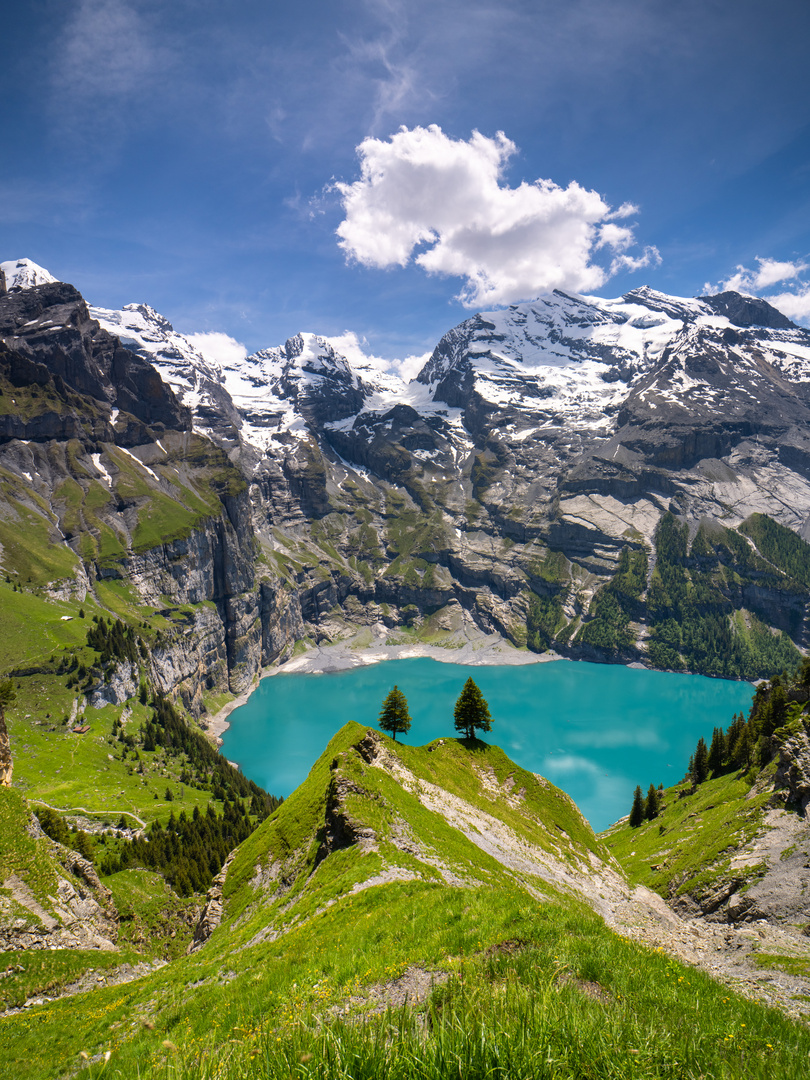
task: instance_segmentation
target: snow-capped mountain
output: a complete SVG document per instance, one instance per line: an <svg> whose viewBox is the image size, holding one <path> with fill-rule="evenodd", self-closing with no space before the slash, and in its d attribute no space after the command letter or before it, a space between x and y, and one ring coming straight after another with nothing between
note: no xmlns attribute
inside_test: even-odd
<svg viewBox="0 0 810 1080"><path fill-rule="evenodd" d="M4 276L7 290L20 289L25 289L57 281L49 272L29 259L7 261L0 263L0 270Z"/></svg>
<svg viewBox="0 0 810 1080"><path fill-rule="evenodd" d="M754 362L752 350L791 382L805 380L810 369L809 336L764 304L738 298L733 312L717 298L698 300L672 297L644 288L615 300L554 293L533 302L475 316L446 334L419 375L410 384L369 364L352 364L326 337L300 332L281 346L265 348L245 358L222 361L206 355L147 304L132 304L119 311L91 308L92 315L127 346L151 360L185 405L192 409L198 429L232 440L238 437L262 452L313 433L326 438L342 456L366 467L370 461L363 447L378 437L381 425L394 440L407 437L402 425L426 429L407 449L426 460L437 454L443 466L469 450L483 431L497 429L501 437L520 442L532 439L605 439L615 434L620 415L647 413L682 400L690 413L699 406L716 411L722 386L677 363L677 357L712 348L730 349L740 364ZM769 325L753 327L751 317Z"/></svg>
<svg viewBox="0 0 810 1080"><path fill-rule="evenodd" d="M697 370L677 372L671 363L667 379L660 367L666 356L687 356L707 348L731 349L731 355L752 357L752 350L792 381L810 378L810 336L759 300L757 314L772 321L741 332L714 297L697 300L670 297L644 287L616 300L570 296L559 291L529 304L514 305L507 310L478 314L445 336L417 379L431 388L431 398L469 409L472 397L479 398L484 415L500 417L506 410L515 414L499 426L523 438L563 424L570 429L605 436L615 427L617 414L633 388L646 378L654 380L643 390L651 408L676 401L688 392L693 400L703 383ZM750 313L748 303L742 300L738 319ZM718 390L705 382L705 392L711 400Z"/></svg>
<svg viewBox="0 0 810 1080"><path fill-rule="evenodd" d="M146 304L130 304L118 311L91 306L90 313L106 330L117 335L123 344L151 361L181 401L192 410L197 429L218 436L235 438L238 431L241 440L264 452L275 443L306 435L310 424L320 425L358 415L368 404L399 400L405 389L400 379L365 364L356 369L336 351L329 339L309 333L296 334L282 346L271 347L239 359L224 360L207 354L187 337L175 331L168 320Z"/></svg>
<svg viewBox="0 0 810 1080"><path fill-rule="evenodd" d="M732 293L700 298L678 298L643 287L615 300L555 292L531 302L473 316L445 334L417 378L408 384L370 362L352 362L327 338L306 332L242 358L218 359L175 330L167 319L145 304L131 304L119 311L91 307L91 314L127 348L150 360L194 416L194 426L229 448L244 447L243 467L264 472L277 466L289 470L296 446L314 444L336 463L393 481L416 470L437 478L467 475L477 454L498 482L487 486L488 497L502 505L530 498L524 518L540 518L570 498L626 497L650 487L652 469L658 491L673 490L673 473L693 469L701 460L727 457L753 437L760 448L767 442L775 462L810 460L806 435L810 381L810 336L764 302ZM17 290L54 279L47 271L23 260L6 265ZM797 529L804 525L788 494L773 511ZM705 500L703 480L692 477L682 490Z"/></svg>
<svg viewBox="0 0 810 1080"><path fill-rule="evenodd" d="M169 384L180 402L191 409L196 428L230 444L237 440L243 423L239 414L223 385L222 372L197 349L187 337L175 331L170 322L146 304L129 304L119 311L90 306L90 315L108 332L117 336L123 345L152 363L165 382Z"/></svg>
<svg viewBox="0 0 810 1080"><path fill-rule="evenodd" d="M711 557L712 620L733 611L762 637L747 612L805 642L804 586L781 586L763 561L735 569L725 564L745 551L754 514L765 514L803 536L810 536L810 335L762 301L733 294L679 299L644 287L614 300L556 292L506 309L472 316L445 334L414 381L406 383L359 350L351 334L339 340L304 332L246 357L238 348L207 353L205 335L184 336L147 304L89 310L77 290L24 261L6 264L6 294L0 297L0 365L12 405L16 387L30 386L25 410L1 417L0 457L21 482L35 477L38 495L90 551L143 527L127 487L104 504L105 535L94 503L78 525L61 483L69 472L87 498L101 499L89 476L108 480L137 451L138 498L148 500L154 487L198 514L202 505L185 485L185 470L200 467L224 503L227 521L205 526L201 552L221 527L240 536L239 556L217 563L219 598L236 682L244 677L244 655L274 657L307 622L315 634L344 608L369 625L397 626L415 614L457 627L460 608L480 626L525 642L531 604L557 648L600 644L590 600L615 571L625 548L654 555L658 525L668 510L700 540L698 560ZM225 449L232 465L204 438L188 439L189 424ZM644 621L643 603L624 614ZM722 538L746 522L729 547ZM263 575L257 593L249 583L253 572ZM88 565L88 579L111 568Z"/></svg>

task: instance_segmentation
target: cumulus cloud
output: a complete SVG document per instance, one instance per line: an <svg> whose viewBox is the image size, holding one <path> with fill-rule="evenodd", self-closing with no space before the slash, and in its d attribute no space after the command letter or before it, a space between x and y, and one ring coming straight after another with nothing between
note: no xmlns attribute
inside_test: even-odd
<svg viewBox="0 0 810 1080"><path fill-rule="evenodd" d="M810 284L795 293L787 292L766 297L769 303L791 319L806 322L810 319Z"/></svg>
<svg viewBox="0 0 810 1080"><path fill-rule="evenodd" d="M184 335L202 355L206 359L214 363L216 367L224 366L244 360L247 355L246 347L225 333L221 332L205 332Z"/></svg>
<svg viewBox="0 0 810 1080"><path fill-rule="evenodd" d="M716 286L708 283L703 287L706 293L729 290L762 298L789 318L801 322L810 322L810 284L799 279L810 267L810 263L799 261L782 261L770 258L756 257L757 266L754 270L739 264L730 277ZM795 282L794 289L771 295L766 291L781 282Z"/></svg>
<svg viewBox="0 0 810 1080"><path fill-rule="evenodd" d="M401 129L387 140L368 138L360 144L361 178L353 183L337 183L346 216L337 231L340 245L348 257L368 267L384 268L414 262L429 273L458 277L466 281L457 299L469 307L523 300L557 288L580 293L598 289L616 272L648 266L661 260L655 247L634 256L626 253L635 243L632 227L613 223L634 214L638 208L626 203L615 210L597 193L572 182L564 188L545 178L513 188L502 183L504 169L517 147L502 131L492 139L474 131L469 141L453 139L434 126ZM594 258L602 248L609 258L607 267Z"/></svg>
<svg viewBox="0 0 810 1080"><path fill-rule="evenodd" d="M735 273L720 286L724 290L756 294L782 281L792 280L808 269L808 264L757 257L758 268L754 271L738 264Z"/></svg>
<svg viewBox="0 0 810 1080"><path fill-rule="evenodd" d="M368 343L352 331L346 331L341 335L327 338L337 352L348 360L354 369L362 374L364 368L393 374L407 382L412 380L424 366L431 354L411 355L401 359L390 360L376 356L366 351Z"/></svg>

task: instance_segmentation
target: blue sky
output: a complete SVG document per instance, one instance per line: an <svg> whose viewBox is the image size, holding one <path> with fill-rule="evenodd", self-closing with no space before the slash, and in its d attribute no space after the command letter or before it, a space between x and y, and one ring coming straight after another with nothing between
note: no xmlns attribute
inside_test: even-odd
<svg viewBox="0 0 810 1080"><path fill-rule="evenodd" d="M29 257L104 307L147 301L183 331L224 332L253 349L276 344L302 329L333 336L352 329L379 357L399 358L431 350L441 334L477 308L517 300L554 286L612 296L643 284L685 296L728 282L752 293L774 296L792 318L810 318L810 81L810 5L802 0L514 0L301 0L295 5L256 0L24 0L6 9L0 47L4 89L0 183L0 260Z"/></svg>

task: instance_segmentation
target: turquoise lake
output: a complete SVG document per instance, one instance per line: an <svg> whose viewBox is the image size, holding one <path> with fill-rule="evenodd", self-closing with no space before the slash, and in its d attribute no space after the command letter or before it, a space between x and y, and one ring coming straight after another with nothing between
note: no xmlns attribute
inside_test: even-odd
<svg viewBox="0 0 810 1080"><path fill-rule="evenodd" d="M330 674L279 674L263 679L246 704L233 711L221 750L228 759L239 764L244 774L275 795L286 796L303 780L333 734L350 719L374 728L385 696L396 683L407 697L413 726L402 741L419 746L439 737L455 737L452 711L467 677L472 676L488 701L494 724L485 741L498 745L523 768L543 775L571 795L597 832L629 812L635 785L640 784L645 793L650 783L669 785L681 779L700 736L710 742L713 726L727 727L736 711L749 709L753 688L747 683L581 662L559 661L518 666L461 666L422 658L388 661Z"/></svg>

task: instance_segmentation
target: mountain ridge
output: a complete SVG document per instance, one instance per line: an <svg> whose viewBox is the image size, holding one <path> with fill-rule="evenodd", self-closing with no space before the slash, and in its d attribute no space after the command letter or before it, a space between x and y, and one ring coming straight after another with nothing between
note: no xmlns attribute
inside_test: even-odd
<svg viewBox="0 0 810 1080"><path fill-rule="evenodd" d="M227 688L240 692L262 665L290 652L296 635L330 636L340 626L419 629L455 601L482 633L498 632L516 646L553 647L560 655L639 662L718 673L681 642L650 650L666 614L649 608L660 529L668 512L688 525L690 544L714 521L730 536L755 514L764 514L801 535L809 529L810 475L806 425L810 403L810 336L763 303L739 296L686 300L643 288L615 301L555 293L534 302L472 317L446 334L416 379L406 386L390 374L354 369L326 338L300 333L282 346L216 365L147 305L129 305L119 313L81 307L82 340L116 342L125 364L155 363L167 389L153 393L178 402L160 422L214 441L246 486L237 516L244 538L263 553L243 583L254 599L223 603L224 635L244 643L229 661ZM775 564L768 591L737 562L730 568L721 544L712 567L685 551L686 592L705 597L693 615L701 635L719 618L746 648L761 649L763 621L802 647L806 630L789 572ZM54 282L35 284L38 272L20 264L19 281L3 299L7 343L65 371L50 347L78 332L59 328L61 320L79 317L80 297ZM605 626L604 614L624 549L647 553L647 579ZM156 429L131 431L150 485L166 450ZM751 669L737 666L722 673L751 677ZM106 403L120 391L107 388L98 399ZM771 660L752 674L772 675Z"/></svg>
<svg viewBox="0 0 810 1080"><path fill-rule="evenodd" d="M348 1041L356 1070L385 1030L390 1063L407 1047L400 1075L432 1055L437 1038L451 1067L467 1075L492 1075L493 1061L478 1073L448 1032L471 1033L500 1060L512 1048L503 1076L531 1074L536 1065L523 1061L519 1028L566 1072L587 1066L595 1076L655 1075L693 1052L697 1068L734 1071L741 1051L750 1075L766 1077L805 1058L809 1047L805 1024L793 1024L763 1002L798 1018L806 1013L806 946L798 929L764 924L720 925L677 915L655 894L628 879L608 847L617 833L596 838L569 798L545 780L516 766L500 749L476 740L438 739L423 747L402 745L358 722L338 730L302 785L234 851L213 887L185 957L175 949L168 964L152 961L147 939L138 963L120 940L122 966L76 955L80 971L92 962L95 987L88 998L59 997L59 980L28 978L28 1008L8 1012L0 1024L6 1059L24 1080L55 1075L79 1050L123 1076L137 1067L146 1078L165 1070L161 1042L192 1077L201 1048L223 1066L220 1030L228 1031L231 1076L281 1075L291 1061L335 1076L345 1064L339 1048ZM106 879L120 908L142 886L141 871L125 871ZM64 989L69 996L88 987L73 969ZM12 969L11 994L24 975ZM801 969L796 975L781 972L787 962ZM419 1025L419 1040L411 1043L412 1024ZM595 1033L608 1025L606 1043ZM534 1002L528 1014L517 1004Z"/></svg>

